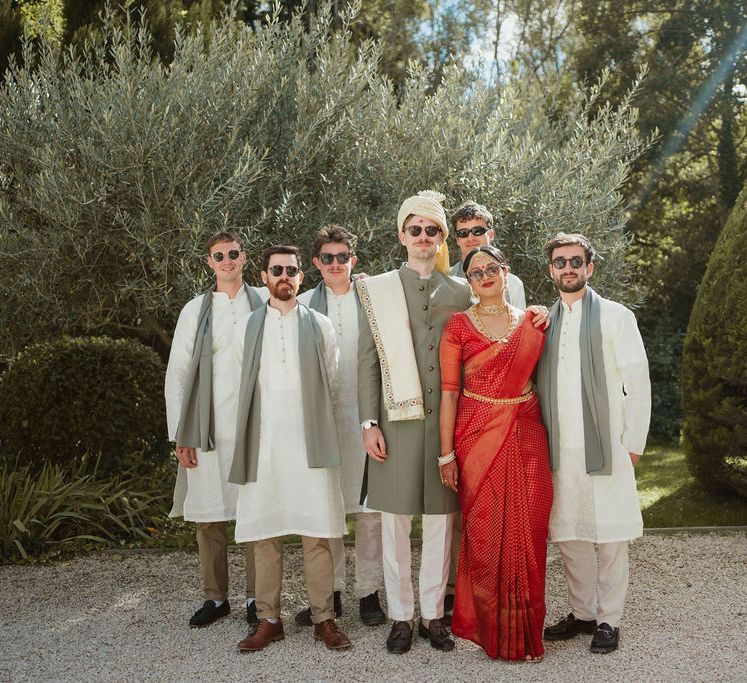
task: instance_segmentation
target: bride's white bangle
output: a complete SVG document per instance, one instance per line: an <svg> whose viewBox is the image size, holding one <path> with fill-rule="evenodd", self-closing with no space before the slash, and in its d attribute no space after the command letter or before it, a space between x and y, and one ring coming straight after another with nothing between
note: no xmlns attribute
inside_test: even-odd
<svg viewBox="0 0 747 683"><path fill-rule="evenodd" d="M439 467L448 464L452 462L456 459L456 455L454 449L450 453L438 457L438 463Z"/></svg>

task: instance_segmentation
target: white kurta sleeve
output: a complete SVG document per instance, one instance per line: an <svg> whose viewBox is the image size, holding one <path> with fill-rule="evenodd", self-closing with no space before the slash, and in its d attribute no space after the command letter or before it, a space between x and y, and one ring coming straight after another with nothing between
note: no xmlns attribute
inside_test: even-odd
<svg viewBox="0 0 747 683"><path fill-rule="evenodd" d="M509 272L508 279L508 284L509 296L511 300L511 304L515 307L526 311L526 299L524 285L519 277Z"/></svg>
<svg viewBox="0 0 747 683"><path fill-rule="evenodd" d="M629 310L621 306L618 314L617 333L614 338L615 355L619 373L621 377L625 394L623 398L623 427L622 442L628 452L642 454L645 448L650 421L651 407L651 388L647 356L634 314Z"/></svg>
<svg viewBox="0 0 747 683"><path fill-rule="evenodd" d="M193 350L200 307L200 298L189 302L180 312L173 338L165 378L165 392L168 433L170 441L175 442L184 395L184 386Z"/></svg>

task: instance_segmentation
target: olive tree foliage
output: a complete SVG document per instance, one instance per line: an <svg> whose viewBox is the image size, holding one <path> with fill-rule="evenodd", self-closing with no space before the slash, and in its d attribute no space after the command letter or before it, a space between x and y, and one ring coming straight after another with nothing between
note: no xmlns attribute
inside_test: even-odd
<svg viewBox="0 0 747 683"><path fill-rule="evenodd" d="M615 108L601 104L604 85L569 91L563 79L488 83L458 66L447 69L436 92L422 67L413 63L403 88L396 93L380 69L380 47L374 42L351 46L352 6L333 31L329 14L321 13L314 22L270 20L253 31L228 14L188 35L177 33L173 61L167 67L154 58L146 22L124 23L110 15L100 36L83 51L60 53L43 40L35 55L27 43L22 59L8 70L0 94L0 353L6 357L24 345L63 333L133 336L167 347L179 308L210 281L204 263L204 239L218 229L236 229L245 236L249 254L248 279L257 283L261 248L273 243L297 243L307 255L316 230L325 222L341 222L360 234L361 269L373 274L402 262L394 221L400 201L421 189L436 189L447 195L447 211L470 197L488 205L498 218L495 232L534 301L548 302L552 295L540 246L557 231L585 231L596 244L603 259L594 276L600 292L632 303L639 297L622 254L627 244L622 190L631 163L648 143L635 132L636 113L628 98Z"/></svg>

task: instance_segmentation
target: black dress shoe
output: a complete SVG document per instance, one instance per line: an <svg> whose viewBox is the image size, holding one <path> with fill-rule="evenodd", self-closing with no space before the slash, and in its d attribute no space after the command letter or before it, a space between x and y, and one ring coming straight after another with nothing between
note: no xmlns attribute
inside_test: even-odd
<svg viewBox="0 0 747 683"><path fill-rule="evenodd" d="M403 654L411 650L413 629L407 621L395 621L386 642L387 649L390 653L399 654Z"/></svg>
<svg viewBox="0 0 747 683"><path fill-rule="evenodd" d="M191 618L189 622L190 627L195 628L199 628L207 626L220 618L227 616L230 612L230 605L227 599L217 608L213 600L206 600L203 605Z"/></svg>
<svg viewBox="0 0 747 683"><path fill-rule="evenodd" d="M362 623L368 626L374 626L386 623L386 616L381 607L378 596L378 591L374 592L360 599L359 604L359 612Z"/></svg>
<svg viewBox="0 0 747 683"><path fill-rule="evenodd" d="M557 641L570 639L580 634L593 634L596 626L596 620L581 620L576 618L573 613L569 613L566 617L555 624L545 628L543 634L544 640L551 641Z"/></svg>
<svg viewBox="0 0 747 683"><path fill-rule="evenodd" d="M257 614L256 603L255 599L251 604L246 607L246 620L248 625L256 627L259 623L259 619Z"/></svg>
<svg viewBox="0 0 747 683"><path fill-rule="evenodd" d="M455 642L449 638L450 633L440 619L431 619L426 629L421 618L418 628L418 632L420 636L429 640L432 647L442 651L449 651L453 650L455 646Z"/></svg>
<svg viewBox="0 0 747 683"><path fill-rule="evenodd" d="M312 626L313 624L311 617L311 608L308 607L295 614L294 621L297 626ZM342 615L341 591L334 591L333 599L334 603L335 618L340 618Z"/></svg>
<svg viewBox="0 0 747 683"><path fill-rule="evenodd" d="M594 632L590 648L592 653L608 653L618 649L619 641L619 628L614 628L604 622L599 624Z"/></svg>
<svg viewBox="0 0 747 683"><path fill-rule="evenodd" d="M441 620L443 624L450 627L452 622L452 618L454 605L454 594L446 594L444 598L444 614Z"/></svg>

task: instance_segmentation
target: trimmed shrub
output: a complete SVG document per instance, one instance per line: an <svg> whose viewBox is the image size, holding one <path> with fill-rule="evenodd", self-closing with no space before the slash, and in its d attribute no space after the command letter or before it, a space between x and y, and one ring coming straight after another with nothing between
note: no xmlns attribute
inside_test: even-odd
<svg viewBox="0 0 747 683"><path fill-rule="evenodd" d="M744 305L747 300L747 187L742 192L717 242L700 285L689 323L683 354L683 400L685 415L683 433L688 465L693 475L710 489L729 488L747 497L747 310Z"/></svg>
<svg viewBox="0 0 747 683"><path fill-rule="evenodd" d="M163 392L164 364L156 353L136 341L98 337L94 338L66 338L29 347L17 355L0 379L0 441L9 458L17 457L19 464L40 468L45 462L68 463L86 455L101 455L99 470L103 473L120 472L139 464L139 456L151 463L163 462L169 452L166 431Z"/></svg>

